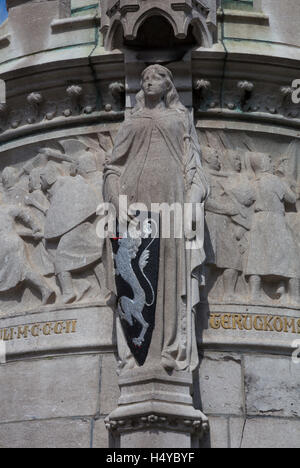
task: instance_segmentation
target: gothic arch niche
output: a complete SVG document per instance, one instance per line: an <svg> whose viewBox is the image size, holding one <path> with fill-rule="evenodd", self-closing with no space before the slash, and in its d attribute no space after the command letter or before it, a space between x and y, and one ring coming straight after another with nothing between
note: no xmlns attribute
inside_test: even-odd
<svg viewBox="0 0 300 468"><path fill-rule="evenodd" d="M179 46L192 47L197 44L196 40L193 34L192 27L189 27L186 37L182 39L180 39L174 35L174 30L170 21L163 16L156 14L155 15L148 17L141 23L136 35L136 39L130 40L124 39L124 46L145 49L174 48Z"/></svg>
<svg viewBox="0 0 300 468"><path fill-rule="evenodd" d="M211 47L213 45L216 27L216 1L212 0L203 7L203 1L197 0L179 0L164 0L164 8L161 7L161 1L155 0L144 2L137 0L125 0L121 2L117 2L112 5L105 2L101 2L101 30L104 36L104 44L107 51L123 45L127 46L149 48L151 42L151 48L170 48L179 45ZM124 40L122 45L120 42L120 31L119 24L123 26Z"/></svg>

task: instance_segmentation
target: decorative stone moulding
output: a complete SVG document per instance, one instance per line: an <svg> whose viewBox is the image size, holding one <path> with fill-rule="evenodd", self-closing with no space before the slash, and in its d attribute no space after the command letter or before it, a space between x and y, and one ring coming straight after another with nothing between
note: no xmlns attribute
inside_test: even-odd
<svg viewBox="0 0 300 468"><path fill-rule="evenodd" d="M149 414L151 415L136 417L128 420L124 419L111 421L108 418L105 422L107 430L117 433L121 433L126 431L130 432L138 428L143 430L147 429L180 432L187 432L193 434L197 434L200 438L205 433L209 431L209 426L208 421L199 419L185 419L181 417L176 418L175 416L161 416L158 414Z"/></svg>
<svg viewBox="0 0 300 468"><path fill-rule="evenodd" d="M132 40L136 39L139 30L146 20L154 16L163 16L171 25L174 32L174 36L178 39L184 39L188 36L189 27L192 26L194 36L198 44L205 47L211 47L213 43L213 39L216 28L216 0L164 0L163 2L160 0L103 0L101 3L101 31L105 38L104 42L106 50L112 50L115 36L121 24L122 26L125 40Z"/></svg>
<svg viewBox="0 0 300 468"><path fill-rule="evenodd" d="M90 15L85 15L87 16L82 16L66 18L62 18L52 21L51 26L52 31L54 34L63 32L89 28L94 26L96 23L97 27L99 24L99 20L96 16Z"/></svg>
<svg viewBox="0 0 300 468"><path fill-rule="evenodd" d="M136 448L140 447L140 434L145 438L149 446L155 446L155 438L158 438L160 448L168 448L173 447L175 434L185 434L187 446L179 445L183 448L190 448L191 437L195 436L200 440L209 430L209 420L201 411L194 409L191 393L192 389L192 375L186 372L175 372L171 375L162 370L155 369L150 366L147 370L140 368L129 371L119 377L119 384L121 392L118 408L111 413L105 420L106 427L112 434L120 436L120 447L126 447L126 437L134 437Z"/></svg>
<svg viewBox="0 0 300 468"><path fill-rule="evenodd" d="M38 0L38 2L35 0L7 0L6 3L8 11L9 9L25 5L32 3L45 3L51 1L55 1L53 0ZM70 16L71 12L71 0L59 0L58 4L59 8L59 17L61 18L65 17Z"/></svg>

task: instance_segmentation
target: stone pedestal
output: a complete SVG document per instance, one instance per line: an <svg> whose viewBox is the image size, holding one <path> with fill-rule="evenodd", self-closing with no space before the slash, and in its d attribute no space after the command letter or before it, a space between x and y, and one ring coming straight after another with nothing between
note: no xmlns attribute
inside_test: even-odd
<svg viewBox="0 0 300 468"><path fill-rule="evenodd" d="M208 420L201 411L194 409L191 393L192 383L192 375L184 372L176 372L171 375L162 369L144 369L140 368L127 372L119 378L119 384L121 391L118 408L112 412L106 420L106 427L115 435L120 436L120 448L150 448L154 447L161 448L191 448L192 436L202 437L203 433L208 430Z"/></svg>

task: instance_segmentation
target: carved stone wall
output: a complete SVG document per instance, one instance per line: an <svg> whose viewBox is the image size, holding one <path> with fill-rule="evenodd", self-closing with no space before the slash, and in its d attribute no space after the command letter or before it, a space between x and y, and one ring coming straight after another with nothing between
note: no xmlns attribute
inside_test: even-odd
<svg viewBox="0 0 300 468"><path fill-rule="evenodd" d="M299 21L299 1L254 1L253 8L239 11L227 2L127 1L115 2L80 0L10 1L8 5L10 18L0 26L0 78L6 81L8 103L0 106L0 232L0 338L5 342L5 361L0 358L0 447L115 447L119 441L105 429L104 420L116 407L119 398L114 311L107 300L101 241L93 235L102 194L103 166L113 147L117 131L127 109L134 105L141 71L150 63L160 61L172 70L181 99L193 112L204 164L212 189L206 208L206 286L201 291L201 305L197 313L197 336L201 365L194 377L193 397L195 407L203 410L210 422L210 431L200 443L200 447L299 447L300 410L299 403L299 365L292 362L293 344L300 334L299 209L299 130L300 108L291 101L291 82L298 77L300 55L296 28L293 38L284 18ZM154 55L150 45L137 57L136 46L139 28L160 14L172 27L172 39L182 41L182 50L168 61L159 47ZM119 36L117 24L123 24L125 35ZM114 50L114 41L125 48Z"/></svg>

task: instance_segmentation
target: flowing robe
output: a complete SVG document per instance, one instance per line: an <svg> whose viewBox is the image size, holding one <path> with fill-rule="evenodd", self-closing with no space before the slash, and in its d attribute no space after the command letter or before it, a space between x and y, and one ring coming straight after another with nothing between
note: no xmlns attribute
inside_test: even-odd
<svg viewBox="0 0 300 468"><path fill-rule="evenodd" d="M101 258L102 250L101 240L97 236L95 227L88 219L95 215L97 210L98 201L96 193L90 185L80 176L73 177L65 176L58 179L49 191L50 201L50 207L47 212L45 226L45 238L48 240L59 239L58 245L55 256L55 272L57 274L79 270L93 264Z"/></svg>
<svg viewBox="0 0 300 468"><path fill-rule="evenodd" d="M121 127L117 136L111 160L105 171L104 190L105 202L111 202L117 207L119 195L127 195L129 205L136 202L145 204L150 212L152 203L183 204L196 199L201 204L200 231L192 249L186 250L187 243L185 237L175 238L171 228L171 238L161 238L157 298L155 317L155 327L150 348L148 359L159 360L165 369L194 370L198 364L198 355L195 331L195 308L199 301L199 283L202 279L201 268L205 258L203 246L204 234L204 211L202 202L207 195L208 187L201 165L200 150L194 125L188 112L168 109L151 112L145 108L130 116ZM116 290L112 282L109 289ZM109 270L113 271L112 263ZM111 255L106 257L111 260Z"/></svg>
<svg viewBox="0 0 300 468"><path fill-rule="evenodd" d="M254 181L255 196L256 200L255 207L255 212L250 234L250 240L245 274L248 276L253 275L263 276L278 279L300 279L300 266L299 249L288 222L285 211L285 202L296 204L296 196L282 179L272 174L263 174Z"/></svg>
<svg viewBox="0 0 300 468"><path fill-rule="evenodd" d="M241 255L239 255L239 245L235 231L236 227L232 220L232 216L237 209L236 205L224 191L223 187L219 182L217 176L211 174L209 178L211 190L210 196L206 204L206 212L207 234L205 238L206 264L215 266L220 269L230 269L239 271L243 271L242 260Z"/></svg>

